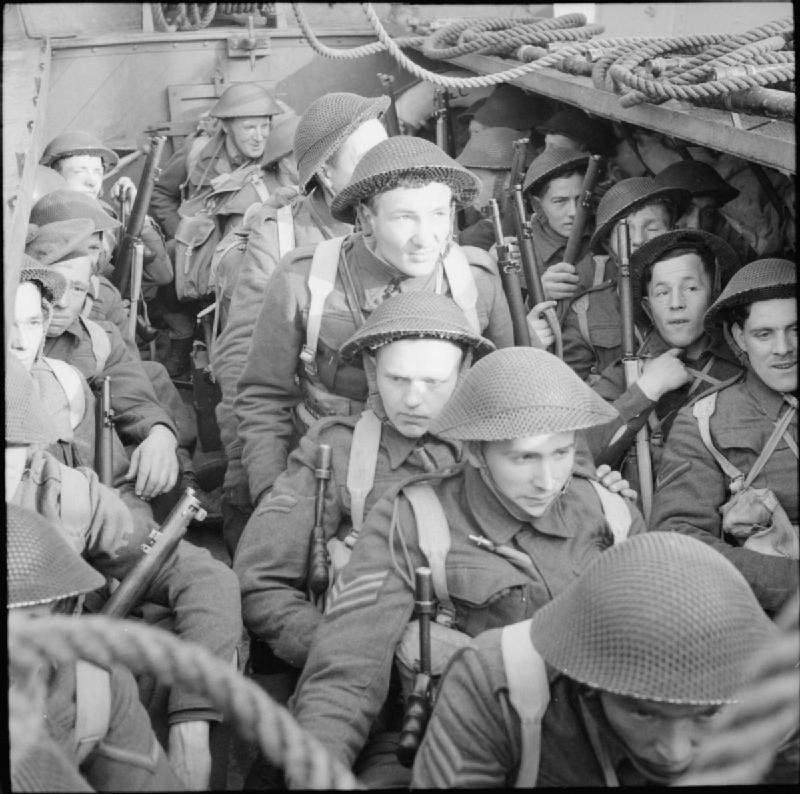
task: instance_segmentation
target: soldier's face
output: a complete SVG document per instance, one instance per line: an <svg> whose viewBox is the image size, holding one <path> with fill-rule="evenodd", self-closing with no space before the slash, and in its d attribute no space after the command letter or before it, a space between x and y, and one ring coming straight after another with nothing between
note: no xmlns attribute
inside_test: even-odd
<svg viewBox="0 0 800 794"><path fill-rule="evenodd" d="M23 282L17 288L15 293L14 312L14 321L11 329L10 342L10 353L19 359L25 368L29 372L40 350L45 332L46 320L42 307L41 295L36 285L29 282Z"/></svg>
<svg viewBox="0 0 800 794"><path fill-rule="evenodd" d="M503 441L484 442L482 449L485 464L497 488L518 507L534 518L541 516L559 495L569 479L573 469L575 454L575 432L559 432Z"/></svg>
<svg viewBox="0 0 800 794"><path fill-rule="evenodd" d="M605 715L613 729L636 760L658 778L673 778L684 772L694 758L701 738L708 731L709 723L718 710L718 706L672 704L638 699L601 691L599 696Z"/></svg>
<svg viewBox="0 0 800 794"><path fill-rule="evenodd" d="M49 266L64 277L67 283L67 287L64 293L54 306L52 319L47 330L47 337L58 337L75 321L82 311L90 285L89 279L92 273L92 258L88 256L83 256Z"/></svg>
<svg viewBox="0 0 800 794"><path fill-rule="evenodd" d="M263 155L271 124L271 117L238 117L226 120L223 126L234 147L244 156L251 159L259 158Z"/></svg>
<svg viewBox="0 0 800 794"><path fill-rule="evenodd" d="M58 170L67 183L69 188L89 195L94 198L98 198L102 189L103 176L104 170L101 156L91 155L77 155L61 159L56 165Z"/></svg>
<svg viewBox="0 0 800 794"><path fill-rule="evenodd" d="M694 196L686 212L678 219L675 226L679 229L698 229L710 232L713 232L717 211L717 201L711 196Z"/></svg>
<svg viewBox="0 0 800 794"><path fill-rule="evenodd" d="M797 388L797 303L792 297L753 302L743 327L734 324L731 329L734 341L748 356L750 366L758 377L770 388L781 393L794 392Z"/></svg>
<svg viewBox="0 0 800 794"><path fill-rule="evenodd" d="M388 137L385 127L378 119L370 119L357 127L345 140L336 152L320 169L321 175L326 186L333 195L338 194L349 183L356 166L366 153L376 145Z"/></svg>
<svg viewBox="0 0 800 794"><path fill-rule="evenodd" d="M670 214L668 208L663 204L650 204L640 208L626 216L628 227L631 254L651 239L670 230ZM610 248L615 257L619 260L619 254L617 242L617 232L620 222L616 222L612 228L609 243Z"/></svg>
<svg viewBox="0 0 800 794"><path fill-rule="evenodd" d="M375 253L403 273L413 277L428 275L433 271L439 258L443 254L450 239L453 219L452 191L449 186L439 183L431 183L422 187L414 188L398 187L379 196L372 202L372 208L364 206L364 217L375 240Z"/></svg>
<svg viewBox="0 0 800 794"><path fill-rule="evenodd" d="M557 177L550 181L540 197L532 197L537 213L542 213L551 229L564 238L568 238L571 231L582 191L583 175L578 173L563 177Z"/></svg>
<svg viewBox="0 0 800 794"><path fill-rule="evenodd" d="M452 394L456 384L462 355L460 347L448 341L431 339L417 339L392 342L376 351L377 386L388 419L401 434L410 438L419 438L427 432L431 421L437 417Z"/></svg>
<svg viewBox="0 0 800 794"><path fill-rule="evenodd" d="M711 283L699 255L688 253L658 262L653 267L651 280L647 286L647 295L641 302L649 307L656 329L663 339L672 347L687 348L703 336L703 316L711 300Z"/></svg>

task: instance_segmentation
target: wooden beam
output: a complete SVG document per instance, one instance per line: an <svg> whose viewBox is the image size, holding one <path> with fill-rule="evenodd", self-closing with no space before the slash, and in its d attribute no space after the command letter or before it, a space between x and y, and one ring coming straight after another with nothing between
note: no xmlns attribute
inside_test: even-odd
<svg viewBox="0 0 800 794"><path fill-rule="evenodd" d="M755 130L735 127L727 111L694 106L672 100L661 105L645 103L631 108L621 108L618 95L597 89L588 77L571 75L549 68L541 68L509 82L535 93L573 105L587 112L615 121L624 122L659 132L689 143L704 146L773 168L788 174L796 174L796 145L794 124L763 119L764 123ZM447 62L463 67L477 74L490 74L509 69L517 63L495 57L479 55L464 55ZM757 122L762 117L751 117Z"/></svg>

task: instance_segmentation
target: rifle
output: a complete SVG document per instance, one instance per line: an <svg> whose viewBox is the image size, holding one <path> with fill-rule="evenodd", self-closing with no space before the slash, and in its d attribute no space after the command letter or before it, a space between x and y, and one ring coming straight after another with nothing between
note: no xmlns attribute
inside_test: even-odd
<svg viewBox="0 0 800 794"><path fill-rule="evenodd" d="M627 220L621 220L618 227L619 281L622 333L622 359L626 389L631 387L639 377L640 360L636 352L633 299L630 276L630 253ZM652 504L653 488L653 478L647 424L636 432L635 448L639 478L639 487L645 521L649 522Z"/></svg>
<svg viewBox="0 0 800 794"><path fill-rule="evenodd" d="M188 488L168 516L163 525L152 530L147 539L141 546L142 556L111 596L102 609L102 614L123 619L141 600L163 565L172 554L185 534L189 523L193 520L202 521L207 514L196 497L193 489Z"/></svg>
<svg viewBox="0 0 800 794"><path fill-rule="evenodd" d="M525 212L522 195L522 188L521 184L514 184L513 189L513 210L514 222L520 254L522 269L527 285L531 307L546 300L539 273L539 266L535 249L533 245L531 229L525 218ZM559 321L554 309L550 308L544 312L544 316L547 320L554 334L556 355L563 360L563 344Z"/></svg>
<svg viewBox="0 0 800 794"><path fill-rule="evenodd" d="M527 147L529 140L527 137L513 141L513 151L511 165L509 171L508 189L503 192L500 205L501 217L505 216L508 210L511 192L511 186L523 183L526 172Z"/></svg>
<svg viewBox="0 0 800 794"><path fill-rule="evenodd" d="M308 587L310 600L317 602L327 589L329 582L329 558L323 530L323 518L325 494L327 483L331 476L331 447L326 444L319 444L317 451L315 474L317 486L315 501L315 520L311 538Z"/></svg>
<svg viewBox="0 0 800 794"><path fill-rule="evenodd" d="M415 571L415 611L418 617L420 648L420 668L415 678L414 686L407 703L397 749L397 758L402 765L408 768L412 766L430 715L432 681L430 624L435 612L435 602L433 597L432 576L431 568L418 566Z"/></svg>
<svg viewBox="0 0 800 794"><path fill-rule="evenodd" d="M531 342L527 322L526 312L522 296L521 286L519 278L519 266L511 259L508 246L504 244L504 240L498 203L496 199L491 199L490 204L492 212L495 235L497 239L496 250L499 271L503 289L507 299L511 316L515 346L530 346Z"/></svg>
<svg viewBox="0 0 800 794"><path fill-rule="evenodd" d="M113 436L114 432L113 423L114 410L111 406L111 378L106 376L100 379L100 391L95 406L95 462L94 467L102 484L113 487Z"/></svg>
<svg viewBox="0 0 800 794"><path fill-rule="evenodd" d="M127 329L130 339L135 341L137 328L144 322L139 316L138 311L138 306L141 295L141 283L143 271L143 264L144 246L141 240L136 240L133 244L133 265L131 269L130 290L130 307L129 311Z"/></svg>
<svg viewBox="0 0 800 794"><path fill-rule="evenodd" d="M391 101L384 117L386 121L387 132L390 137L402 134L396 108L396 98L394 90L394 76L382 73L377 73L383 89L383 93L389 96Z"/></svg>
<svg viewBox="0 0 800 794"><path fill-rule="evenodd" d="M580 201L577 207L573 225L565 247L563 258L564 262L574 265L577 257L581 242L589 217L589 211L592 204L593 194L599 175L600 166L602 158L598 155L591 155L583 181Z"/></svg>
<svg viewBox="0 0 800 794"><path fill-rule="evenodd" d="M114 280L123 297L130 297L130 281L134 255L133 244L141 239L141 233L155 181L159 175L158 167L166 140L165 136L157 136L150 139L150 148L145 163L134 203L117 252ZM136 314L136 307L132 304L131 311Z"/></svg>
<svg viewBox="0 0 800 794"><path fill-rule="evenodd" d="M453 156L454 144L452 130L450 124L449 91L445 88L436 88L434 96L434 114L436 117L436 144L440 148L449 156Z"/></svg>

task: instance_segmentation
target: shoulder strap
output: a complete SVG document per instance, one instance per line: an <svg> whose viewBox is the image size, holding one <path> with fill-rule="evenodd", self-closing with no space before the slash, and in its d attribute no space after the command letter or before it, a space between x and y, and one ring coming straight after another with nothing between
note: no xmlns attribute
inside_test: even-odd
<svg viewBox="0 0 800 794"><path fill-rule="evenodd" d="M744 473L722 455L713 442L710 431L710 418L715 413L717 392L712 393L696 401L692 408L692 412L697 421L701 439L704 445L714 458L724 473L734 482L741 482L744 477Z"/></svg>
<svg viewBox="0 0 800 794"><path fill-rule="evenodd" d="M604 279L606 263L609 257L606 255L594 255L593 258L594 270L592 286L596 287L600 285Z"/></svg>
<svg viewBox="0 0 800 794"><path fill-rule="evenodd" d="M337 237L319 242L315 248L308 278L308 284L310 295L309 310L306 331L306 341L300 353L300 358L309 374L313 376L316 372L316 356L325 300L333 289L344 237Z"/></svg>
<svg viewBox="0 0 800 794"><path fill-rule="evenodd" d="M530 631L531 619L508 625L501 630L501 647L504 667L508 685L509 699L521 722L521 759L518 773L514 784L514 788L534 788L538 776L541 746L541 724L550 700L550 691L544 661L531 642Z"/></svg>
<svg viewBox="0 0 800 794"><path fill-rule="evenodd" d="M370 409L365 409L359 418L354 428L348 465L347 488L350 495L352 528L344 542L352 548L360 533L364 519L366 499L373 487L376 467L382 432L382 425L378 416Z"/></svg>
<svg viewBox="0 0 800 794"><path fill-rule="evenodd" d="M591 340L590 331L588 321L589 295L585 294L573 301L571 305L577 317L579 330L582 337L591 350L596 359L598 357L594 346Z"/></svg>
<svg viewBox="0 0 800 794"><path fill-rule="evenodd" d="M743 488L748 488L758 475L776 448L781 438L788 428L790 423L796 412L796 410L792 405L784 414L781 418L775 425L773 431L745 479L743 484Z"/></svg>
<svg viewBox="0 0 800 794"><path fill-rule="evenodd" d="M286 204L277 210L276 215L279 256L282 259L287 253L296 247L295 241L294 218L291 204Z"/></svg>
<svg viewBox="0 0 800 794"><path fill-rule="evenodd" d="M411 505L414 513L417 529L420 548L427 560L431 569L433 586L439 605L436 621L450 626L456 614L448 592L445 565L451 542L448 522L440 501L431 485L423 482L408 485L403 488L403 492Z"/></svg>
<svg viewBox="0 0 800 794"><path fill-rule="evenodd" d="M76 714L75 731L76 753L80 765L105 737L109 730L111 719L111 688L110 673L106 670L79 658L75 664L76 688Z"/></svg>
<svg viewBox="0 0 800 794"><path fill-rule="evenodd" d="M70 411L70 425L73 430L79 425L84 416L86 408L86 401L81 378L76 369L66 362L58 359L44 357L44 360L50 368L66 396Z"/></svg>
<svg viewBox="0 0 800 794"><path fill-rule="evenodd" d="M600 500L605 518L613 534L615 544L622 542L627 538L631 524L631 513L624 499L618 494L612 492L595 480L589 480Z"/></svg>
<svg viewBox="0 0 800 794"><path fill-rule="evenodd" d="M104 369L107 361L111 353L111 343L107 332L97 323L87 318L82 318L90 337L93 353L96 360L96 375L100 375Z"/></svg>
<svg viewBox="0 0 800 794"><path fill-rule="evenodd" d="M481 330L476 308L478 295L474 277L468 259L462 250L458 246L452 245L447 255L443 260L443 269L448 282L453 300L463 311L474 333L480 334Z"/></svg>

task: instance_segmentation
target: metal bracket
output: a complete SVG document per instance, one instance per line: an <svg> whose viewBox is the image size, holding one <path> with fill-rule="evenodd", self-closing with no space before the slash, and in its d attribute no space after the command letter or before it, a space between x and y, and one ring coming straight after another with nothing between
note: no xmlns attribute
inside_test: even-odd
<svg viewBox="0 0 800 794"><path fill-rule="evenodd" d="M267 57L270 53L270 36L266 34L255 35L253 16L251 13L248 22L248 36L232 36L227 39L228 58L249 58L251 70L255 68L255 61L257 57Z"/></svg>

